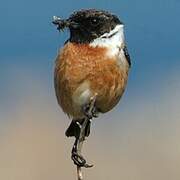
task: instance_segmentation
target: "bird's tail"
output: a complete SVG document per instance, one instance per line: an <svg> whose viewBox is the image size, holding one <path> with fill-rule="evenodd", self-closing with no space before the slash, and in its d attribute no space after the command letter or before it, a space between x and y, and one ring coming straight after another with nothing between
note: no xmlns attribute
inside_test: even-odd
<svg viewBox="0 0 180 180"><path fill-rule="evenodd" d="M77 138L79 137L80 132L80 128L78 124L76 123L78 122L82 125L84 121L84 118L82 121L82 119L80 120L72 120L71 123L65 133L66 136L69 137L73 137L73 136ZM90 127L91 123L92 122L88 121L85 129L85 136L88 137L90 133Z"/></svg>

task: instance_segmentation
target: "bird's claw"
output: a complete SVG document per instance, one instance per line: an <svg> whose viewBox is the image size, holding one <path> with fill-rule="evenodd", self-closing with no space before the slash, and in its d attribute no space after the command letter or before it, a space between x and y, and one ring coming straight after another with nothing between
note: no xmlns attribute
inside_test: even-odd
<svg viewBox="0 0 180 180"><path fill-rule="evenodd" d="M86 104L83 108L83 111L85 115L88 119L97 118L99 113L97 110L98 109L94 106L91 110L90 112L90 104Z"/></svg>
<svg viewBox="0 0 180 180"><path fill-rule="evenodd" d="M76 152L72 152L72 156L71 157L75 165L80 166L78 167L82 167L89 168L93 166L94 165L91 165L87 164L85 159L84 159L82 155L80 155Z"/></svg>

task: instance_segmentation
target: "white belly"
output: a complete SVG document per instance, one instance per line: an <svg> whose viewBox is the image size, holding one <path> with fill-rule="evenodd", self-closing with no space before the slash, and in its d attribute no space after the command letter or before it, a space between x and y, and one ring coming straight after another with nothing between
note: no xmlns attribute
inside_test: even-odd
<svg viewBox="0 0 180 180"><path fill-rule="evenodd" d="M72 101L73 99L73 103L75 107L73 108L80 108L84 105L88 103L92 95L91 91L90 90L89 83L86 81L81 84L79 86L75 91L73 94Z"/></svg>

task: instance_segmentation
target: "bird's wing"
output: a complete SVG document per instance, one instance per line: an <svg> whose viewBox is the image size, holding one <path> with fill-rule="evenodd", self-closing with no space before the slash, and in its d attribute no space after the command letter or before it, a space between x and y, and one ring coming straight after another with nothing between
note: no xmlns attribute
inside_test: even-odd
<svg viewBox="0 0 180 180"><path fill-rule="evenodd" d="M124 46L123 51L126 58L128 62L129 66L130 68L131 66L131 58L128 52L127 46Z"/></svg>

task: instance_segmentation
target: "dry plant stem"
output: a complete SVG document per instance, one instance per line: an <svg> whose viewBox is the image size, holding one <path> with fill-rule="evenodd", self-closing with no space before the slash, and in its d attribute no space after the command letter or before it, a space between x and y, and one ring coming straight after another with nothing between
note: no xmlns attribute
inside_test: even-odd
<svg viewBox="0 0 180 180"><path fill-rule="evenodd" d="M78 180L83 180L82 170L81 167L77 166L77 172Z"/></svg>
<svg viewBox="0 0 180 180"><path fill-rule="evenodd" d="M88 123L89 120L86 116L85 120L82 125L80 133L79 140L77 144L77 153L80 154L81 154L82 149L84 140L85 140L85 128L87 123ZM89 113L91 113L94 106L96 100L97 94L95 94L90 100L90 106L88 112ZM80 166L77 166L77 174L78 180L83 180L82 169Z"/></svg>

